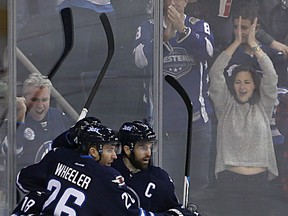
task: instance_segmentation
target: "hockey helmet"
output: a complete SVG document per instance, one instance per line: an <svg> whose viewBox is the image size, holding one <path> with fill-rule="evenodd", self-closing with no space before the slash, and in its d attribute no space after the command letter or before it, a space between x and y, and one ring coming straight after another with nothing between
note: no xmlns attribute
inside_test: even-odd
<svg viewBox="0 0 288 216"><path fill-rule="evenodd" d="M148 141L148 142L157 140L156 139L156 135L152 129L151 127L144 123L139 121L136 121L132 122L127 122L122 125L119 130L119 140L122 145L122 147L125 145L127 145L131 148L129 149L134 149L134 147L137 142L144 141Z"/></svg>
<svg viewBox="0 0 288 216"><path fill-rule="evenodd" d="M81 127L91 124L95 125L102 122L97 118L95 117L90 116L92 117L87 117L80 120L75 123L77 124L74 125L66 131L64 132L53 140L52 147L53 148L59 147L63 147L71 149L75 149L79 148L78 137L79 130L81 130Z"/></svg>
<svg viewBox="0 0 288 216"><path fill-rule="evenodd" d="M118 145L118 137L116 133L111 129L99 123L95 124L91 123L80 127L78 132L77 135L77 139L80 146L81 152L84 154L88 154L88 151L91 146L96 146L99 153L100 154L101 154L103 149L103 145L108 144L114 145Z"/></svg>

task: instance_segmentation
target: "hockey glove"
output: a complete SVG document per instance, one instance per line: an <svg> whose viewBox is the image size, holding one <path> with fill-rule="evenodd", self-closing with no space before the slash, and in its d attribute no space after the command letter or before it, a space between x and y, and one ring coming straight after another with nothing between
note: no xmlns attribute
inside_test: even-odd
<svg viewBox="0 0 288 216"><path fill-rule="evenodd" d="M192 212L194 216L201 216L198 212L197 210L198 208L196 204L192 203L188 203L187 209L191 212Z"/></svg>
<svg viewBox="0 0 288 216"><path fill-rule="evenodd" d="M171 216L199 216L201 215L197 213L197 211L195 212L194 210L193 212L187 209L185 209L180 207L177 207L170 209L164 213L166 214L164 215Z"/></svg>

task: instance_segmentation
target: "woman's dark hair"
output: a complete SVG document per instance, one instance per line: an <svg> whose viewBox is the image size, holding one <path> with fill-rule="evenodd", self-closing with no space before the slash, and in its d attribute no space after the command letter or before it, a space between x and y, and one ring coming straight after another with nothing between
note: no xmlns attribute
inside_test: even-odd
<svg viewBox="0 0 288 216"><path fill-rule="evenodd" d="M239 102L239 101L236 96L236 93L234 88L234 84L236 76L239 72L244 72L242 71L248 72L251 74L255 87L252 97L249 99L249 103L251 104L255 104L260 98L260 91L261 77L260 72L257 72L255 68L251 65L240 65L238 66L237 66L233 69L232 74L228 79L227 81L228 88L231 93L235 98L235 100Z"/></svg>

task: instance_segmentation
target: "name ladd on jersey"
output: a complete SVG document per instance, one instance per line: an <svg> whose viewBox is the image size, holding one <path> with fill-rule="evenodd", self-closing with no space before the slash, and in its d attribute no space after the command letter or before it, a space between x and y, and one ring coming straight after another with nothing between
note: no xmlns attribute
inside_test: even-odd
<svg viewBox="0 0 288 216"><path fill-rule="evenodd" d="M79 172L79 171L65 165L60 163L58 163L57 167L54 174L82 188L86 190L88 187L91 181L91 177Z"/></svg>

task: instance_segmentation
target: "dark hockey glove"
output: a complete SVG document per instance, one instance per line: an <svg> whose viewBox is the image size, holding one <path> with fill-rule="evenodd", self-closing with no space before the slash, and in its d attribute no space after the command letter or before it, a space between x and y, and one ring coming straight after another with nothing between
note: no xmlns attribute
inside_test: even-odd
<svg viewBox="0 0 288 216"><path fill-rule="evenodd" d="M52 149L58 147L62 147L72 149L76 149L79 147L78 138L79 132L81 131L82 127L88 124L96 124L94 125L101 123L101 122L98 118L94 117L87 117L80 120L73 126L68 130L64 132L53 140L52 147Z"/></svg>
<svg viewBox="0 0 288 216"><path fill-rule="evenodd" d="M166 216L200 216L200 214L195 214L195 211L191 212L190 210L179 207L175 207L175 208L170 209L167 211L165 213Z"/></svg>
<svg viewBox="0 0 288 216"><path fill-rule="evenodd" d="M165 211L165 216L184 216L184 215L180 210L176 209L169 209L166 213Z"/></svg>
<svg viewBox="0 0 288 216"><path fill-rule="evenodd" d="M195 216L201 216L200 212L199 214L197 210L198 210L198 206L196 204L192 203L188 203L187 209L194 214L192 215Z"/></svg>

